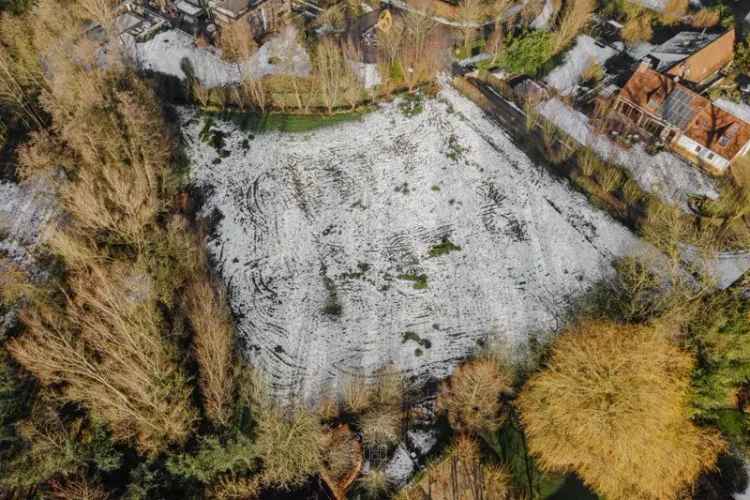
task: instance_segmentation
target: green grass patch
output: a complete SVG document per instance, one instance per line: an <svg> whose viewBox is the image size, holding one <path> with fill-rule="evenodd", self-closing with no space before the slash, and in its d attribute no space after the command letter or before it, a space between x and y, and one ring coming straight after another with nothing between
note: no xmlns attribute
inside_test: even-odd
<svg viewBox="0 0 750 500"><path fill-rule="evenodd" d="M323 278L324 285L328 293L327 299L322 309L323 313L330 316L337 317L341 315L343 309L338 300L337 291L334 282L329 277L325 276Z"/></svg>
<svg viewBox="0 0 750 500"><path fill-rule="evenodd" d="M451 134L448 139L448 150L446 156L453 161L456 161L460 160L468 149L464 147L459 143L458 139L455 135Z"/></svg>
<svg viewBox="0 0 750 500"><path fill-rule="evenodd" d="M413 288L419 290L428 288L428 279L426 274L422 274L418 275L412 273L410 274L402 274L397 277L401 280L409 281L413 281Z"/></svg>
<svg viewBox="0 0 750 500"><path fill-rule="evenodd" d="M415 94L406 94L400 101L398 106L403 115L407 117L412 117L421 113L424 109L424 97L420 92Z"/></svg>
<svg viewBox="0 0 750 500"><path fill-rule="evenodd" d="M260 133L275 131L290 133L303 133L344 123L360 120L367 111L360 111L332 114L334 115L269 113L262 115L256 113L242 112L231 110L209 114L209 119L218 118L233 122L242 130L247 132Z"/></svg>
<svg viewBox="0 0 750 500"><path fill-rule="evenodd" d="M431 341L427 339L422 339L416 332L410 331L406 331L402 333L402 343L405 343L409 341L412 341L418 344L425 349L431 349Z"/></svg>
<svg viewBox="0 0 750 500"><path fill-rule="evenodd" d="M455 244L445 237L442 242L433 246L429 252L429 257L438 257L449 253L455 251L460 251L462 250L461 246Z"/></svg>

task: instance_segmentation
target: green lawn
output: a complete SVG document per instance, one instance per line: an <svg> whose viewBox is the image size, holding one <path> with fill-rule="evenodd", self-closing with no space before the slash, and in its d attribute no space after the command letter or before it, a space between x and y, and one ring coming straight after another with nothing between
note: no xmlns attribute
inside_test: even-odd
<svg viewBox="0 0 750 500"><path fill-rule="evenodd" d="M235 111L225 111L210 114L218 118L235 122L242 130L260 133L268 131L278 131L292 133L302 133L311 131L321 128L361 119L365 112L338 113L331 115L314 115L292 114L273 113L262 115L255 113L247 113Z"/></svg>

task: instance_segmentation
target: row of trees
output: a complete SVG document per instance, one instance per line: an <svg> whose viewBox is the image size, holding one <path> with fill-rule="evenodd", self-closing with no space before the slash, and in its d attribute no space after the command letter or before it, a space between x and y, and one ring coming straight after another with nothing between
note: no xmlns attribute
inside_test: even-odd
<svg viewBox="0 0 750 500"><path fill-rule="evenodd" d="M378 97L387 96L400 89L412 91L417 87L433 80L439 72L447 67L451 40L432 17L412 12L395 16L388 30L377 29L377 61L369 67L365 62L358 41L329 35L300 42L309 45L312 70L308 76L296 76L293 61L296 57L294 44L289 45L290 53L280 56L278 63L285 68L282 74L260 78L250 73L243 64L253 51L251 32L244 33L245 28L229 29L221 36L223 52L241 69L242 81L235 87L206 89L195 79L190 83L192 98L203 106L225 107L229 105L265 112L272 109L308 113L324 110L331 113L338 109L353 109ZM367 74L377 67L378 87L365 88Z"/></svg>

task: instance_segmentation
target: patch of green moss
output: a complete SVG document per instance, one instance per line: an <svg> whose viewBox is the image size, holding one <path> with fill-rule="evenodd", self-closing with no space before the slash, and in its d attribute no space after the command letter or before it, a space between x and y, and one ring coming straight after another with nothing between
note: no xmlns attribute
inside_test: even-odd
<svg viewBox="0 0 750 500"><path fill-rule="evenodd" d="M429 257L438 257L449 253L455 251L460 251L462 250L461 246L455 244L445 237L442 242L433 246L429 252Z"/></svg>
<svg viewBox="0 0 750 500"><path fill-rule="evenodd" d="M418 290L425 289L429 286L427 282L428 279L426 274L422 274L418 275L412 273L410 274L402 274L398 276L399 279L413 282L413 288Z"/></svg>

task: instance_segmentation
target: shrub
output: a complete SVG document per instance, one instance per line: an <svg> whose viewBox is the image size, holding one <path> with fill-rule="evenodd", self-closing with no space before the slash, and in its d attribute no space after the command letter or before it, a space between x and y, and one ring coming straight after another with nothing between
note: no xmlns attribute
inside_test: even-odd
<svg viewBox="0 0 750 500"><path fill-rule="evenodd" d="M587 177L592 177L594 173L601 169L602 163L598 156L590 148L585 148L578 152L578 164L581 168L581 172Z"/></svg>
<svg viewBox="0 0 750 500"><path fill-rule="evenodd" d="M643 195L643 191L635 180L629 179L623 186L623 195L625 200L628 204L632 205L640 201Z"/></svg>
<svg viewBox="0 0 750 500"><path fill-rule="evenodd" d="M603 189L608 193L616 190L620 186L622 179L622 173L615 167L611 166L607 166L597 171L597 180Z"/></svg>
<svg viewBox="0 0 750 500"><path fill-rule="evenodd" d="M377 407L359 417L358 421L365 445L371 448L383 446L388 446L398 441L401 433L401 415L399 409L389 409Z"/></svg>
<svg viewBox="0 0 750 500"><path fill-rule="evenodd" d="M552 36L548 31L539 30L527 32L519 37L510 39L506 45L498 60L498 64L511 73L518 74L537 75L553 54L553 41Z"/></svg>
<svg viewBox="0 0 750 500"><path fill-rule="evenodd" d="M358 483L359 487L364 491L366 498L375 499L385 498L390 488L388 477L382 469L372 468L359 478Z"/></svg>
<svg viewBox="0 0 750 500"><path fill-rule="evenodd" d="M371 403L372 392L373 386L367 382L365 378L361 376L353 376L344 384L343 393L343 402L346 409L353 413L360 413L369 407Z"/></svg>
<svg viewBox="0 0 750 500"><path fill-rule="evenodd" d="M697 427L689 418L688 400L693 359L690 354L674 346L669 339L668 332L642 326L588 321L570 327L555 341L547 366L527 383L518 401L530 451L537 456L543 469L554 471L574 471L598 492L613 500L636 498L674 498L678 491L692 483L703 470L712 466L724 445L716 432Z"/></svg>
<svg viewBox="0 0 750 500"><path fill-rule="evenodd" d="M594 60L592 60L582 74L581 78L585 82L590 85L594 85L599 82L604 78L605 74L605 70L603 66L599 63Z"/></svg>
<svg viewBox="0 0 750 500"><path fill-rule="evenodd" d="M651 15L645 13L631 18L624 24L622 31L622 37L625 42L631 45L651 40L653 36L652 18Z"/></svg>
<svg viewBox="0 0 750 500"><path fill-rule="evenodd" d="M224 296L216 292L208 281L208 277L204 275L189 285L185 295L187 313L194 330L194 349L199 368L199 383L207 415L216 425L227 425L232 413L232 404L233 380L232 373L233 357L234 329L229 309Z"/></svg>
<svg viewBox="0 0 750 500"><path fill-rule="evenodd" d="M501 395L511 390L512 381L510 376L497 360L489 357L470 361L458 367L448 380L441 385L437 403L440 410L446 412L451 426L458 431L474 432L493 431L499 428L503 419L500 413L502 408Z"/></svg>
<svg viewBox="0 0 750 500"><path fill-rule="evenodd" d="M686 14L689 6L689 0L669 0L666 5L664 10L661 15L661 21L667 25L673 25L679 22Z"/></svg>
<svg viewBox="0 0 750 500"><path fill-rule="evenodd" d="M721 14L719 10L707 8L704 8L692 15L690 25L696 28L703 29L715 27L721 22Z"/></svg>
<svg viewBox="0 0 750 500"><path fill-rule="evenodd" d="M302 485L308 476L318 471L320 463L320 444L322 440L322 429L316 417L302 409L285 412L275 406L263 405L256 408L257 433L256 448L263 467L261 475L262 482L268 486L288 489Z"/></svg>

